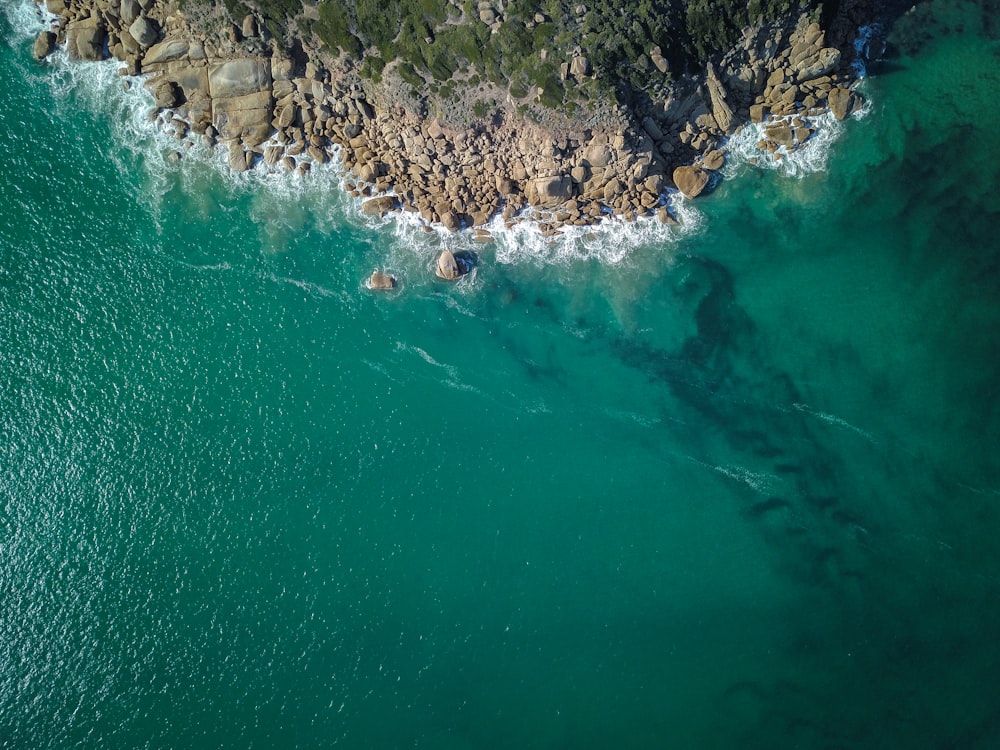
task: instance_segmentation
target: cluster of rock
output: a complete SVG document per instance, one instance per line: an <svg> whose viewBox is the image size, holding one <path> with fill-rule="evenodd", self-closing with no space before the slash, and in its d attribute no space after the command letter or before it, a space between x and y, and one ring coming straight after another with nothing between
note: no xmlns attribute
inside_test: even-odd
<svg viewBox="0 0 1000 750"><path fill-rule="evenodd" d="M290 49L272 39L252 15L238 27L230 23L209 34L169 0L45 0L46 8L59 17L53 29L40 34L34 53L41 59L59 42L74 59L99 59L109 54L124 62L124 73L144 76L161 119L182 139L198 136L228 149L230 167L241 172L259 163L305 173L311 164L339 158L345 170L347 190L364 199L362 210L377 216L396 209L419 213L423 220L453 229L483 226L500 213L508 224L530 218L552 233L564 226L593 224L612 214L627 220L650 214L672 222L664 200L665 191L675 187L691 198L701 193L724 162L723 139L745 121L792 117L769 126L763 148L791 147L809 138L808 115L828 108L842 118L858 106L838 49L825 46L822 29L804 21L784 40L782 29L748 31L744 43L701 77L678 80L664 100L656 102L637 118L633 112L609 128L544 127L530 124L512 107L497 109L487 126L458 127L405 108L307 40L300 40ZM585 60L570 62L566 74L583 76L590 70ZM480 16L496 13L494 5L479 3Z"/></svg>

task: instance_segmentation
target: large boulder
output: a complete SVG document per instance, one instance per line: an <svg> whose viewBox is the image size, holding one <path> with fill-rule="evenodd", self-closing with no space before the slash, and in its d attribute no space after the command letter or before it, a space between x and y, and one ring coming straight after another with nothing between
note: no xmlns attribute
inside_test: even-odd
<svg viewBox="0 0 1000 750"><path fill-rule="evenodd" d="M569 74L578 79L590 76L591 72L591 65L589 59L583 56L577 55L572 58L570 63Z"/></svg>
<svg viewBox="0 0 1000 750"><path fill-rule="evenodd" d="M563 203L573 196L574 183L571 177L566 175L534 178L526 184L525 194L529 203L534 206L544 208L553 208Z"/></svg>
<svg viewBox="0 0 1000 750"><path fill-rule="evenodd" d="M710 177L709 172L699 167L693 166L682 166L675 169L673 173L673 180L679 191L689 198L694 198L701 194L708 184Z"/></svg>
<svg viewBox="0 0 1000 750"><path fill-rule="evenodd" d="M794 67L797 81L801 82L825 75L833 71L841 64L841 53L839 49L829 47L821 49L816 53L804 59Z"/></svg>
<svg viewBox="0 0 1000 750"><path fill-rule="evenodd" d="M171 109L177 107L181 102L180 92L177 86L173 81L167 80L157 80L152 87L152 93L157 107L163 109Z"/></svg>
<svg viewBox="0 0 1000 750"><path fill-rule="evenodd" d="M159 31L154 21L151 20L144 16L140 16L127 28L130 34L140 46L144 49L148 48L155 44L159 37Z"/></svg>
<svg viewBox="0 0 1000 750"><path fill-rule="evenodd" d="M711 103L712 115L721 131L727 134L731 132L733 127L733 113L726 100L728 95L724 86L716 74L713 66L710 62L708 66L707 85Z"/></svg>
<svg viewBox="0 0 1000 750"><path fill-rule="evenodd" d="M187 56L190 46L188 41L180 39L169 39L162 42L152 45L147 51L143 59L143 64L144 70L152 70L154 66L165 63L175 62Z"/></svg>
<svg viewBox="0 0 1000 750"><path fill-rule="evenodd" d="M119 14L122 21L126 26L130 25L140 16L140 7L137 0L121 0Z"/></svg>
<svg viewBox="0 0 1000 750"><path fill-rule="evenodd" d="M389 196L379 196L365 201L362 205L361 210L365 215L383 216L394 208L395 203L393 198Z"/></svg>
<svg viewBox="0 0 1000 750"><path fill-rule="evenodd" d="M396 278L390 274L375 270L368 279L368 288L374 290L390 290L394 288L396 284Z"/></svg>
<svg viewBox="0 0 1000 750"><path fill-rule="evenodd" d="M458 263L453 253L449 250L445 249L438 258L436 269L437 276L446 280L453 280L458 279L461 274Z"/></svg>
<svg viewBox="0 0 1000 750"><path fill-rule="evenodd" d="M106 32L96 16L91 16L70 23L67 28L66 35L67 54L71 60L85 60L92 61L104 59L104 50L106 38Z"/></svg>
<svg viewBox="0 0 1000 750"><path fill-rule="evenodd" d="M34 43L33 48L33 55L37 60L41 60L45 58L54 51L56 40L56 34L50 31L44 31L39 34Z"/></svg>
<svg viewBox="0 0 1000 750"><path fill-rule="evenodd" d="M269 95L272 81L270 69L270 59L260 59L246 58L230 60L210 66L209 75L209 82L211 97L218 98L239 97L267 90Z"/></svg>
<svg viewBox="0 0 1000 750"><path fill-rule="evenodd" d="M839 120L844 120L849 114L851 110L852 100L853 95L849 89L842 87L835 87L829 91L827 102L831 113Z"/></svg>
<svg viewBox="0 0 1000 750"><path fill-rule="evenodd" d="M779 122L766 128L765 133L766 138L778 145L790 148L795 144L795 135L789 124L785 122Z"/></svg>
<svg viewBox="0 0 1000 750"><path fill-rule="evenodd" d="M608 143L596 141L591 143L584 149L583 158L583 162L584 166L597 167L605 167L609 165L613 159L613 152Z"/></svg>
<svg viewBox="0 0 1000 750"><path fill-rule="evenodd" d="M252 164L253 154L245 151L242 145L237 141L233 141L229 143L228 163L231 169L236 172L246 172Z"/></svg>
<svg viewBox="0 0 1000 750"><path fill-rule="evenodd" d="M273 132L272 119L272 101L270 89L235 97L212 99L213 123L223 139L242 139L247 145L254 146L266 141Z"/></svg>

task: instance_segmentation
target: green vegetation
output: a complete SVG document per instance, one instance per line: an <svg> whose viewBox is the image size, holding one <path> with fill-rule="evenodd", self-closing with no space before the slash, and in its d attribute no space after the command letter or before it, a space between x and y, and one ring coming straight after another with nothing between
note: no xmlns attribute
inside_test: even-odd
<svg viewBox="0 0 1000 750"><path fill-rule="evenodd" d="M446 0L222 0L236 18L252 3L264 17L266 24L287 28L287 19L299 16L298 29L313 32L329 47L362 62L361 75L379 80L387 63L399 59L398 74L415 89L439 90L448 81L487 80L506 87L515 99L532 98L545 106L558 107L595 99L619 99L647 89L665 77L651 62L650 52L658 46L672 74L702 68L707 60L739 42L744 26L777 20L804 10L819 10L820 0L625 0L508 0L499 13L499 2L481 15L478 0L461 0L460 7ZM566 66L577 51L588 59L595 75L593 80L566 82ZM308 23L300 16L303 3L317 7L318 21Z"/></svg>

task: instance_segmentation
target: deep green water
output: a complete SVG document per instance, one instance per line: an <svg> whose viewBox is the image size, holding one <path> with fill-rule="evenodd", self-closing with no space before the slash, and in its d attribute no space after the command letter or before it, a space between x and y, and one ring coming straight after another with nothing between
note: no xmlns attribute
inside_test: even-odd
<svg viewBox="0 0 1000 750"><path fill-rule="evenodd" d="M865 84L872 111L841 128L823 170L793 174L738 163L713 195L681 209L686 228L672 234L613 231L570 247L533 245L523 236L480 248L476 275L450 287L430 274L440 237L363 223L322 172L307 180L232 179L195 156L172 165L108 66L33 63L31 4L16 0L0 11L0 589L0 748L992 748L1000 746L1000 397L1000 197L1000 81L995 8L938 1L903 20L893 35L901 55ZM376 265L396 271L403 290L376 297L361 282Z"/></svg>

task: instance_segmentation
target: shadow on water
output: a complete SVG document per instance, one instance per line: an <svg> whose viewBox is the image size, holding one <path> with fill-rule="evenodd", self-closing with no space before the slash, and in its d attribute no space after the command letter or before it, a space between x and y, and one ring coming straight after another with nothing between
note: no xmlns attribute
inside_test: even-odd
<svg viewBox="0 0 1000 750"><path fill-rule="evenodd" d="M745 517L760 524L777 553L783 570L806 584L835 590L844 585L854 585L864 566L864 535L858 531L868 524L857 512L840 509L840 498L857 490L844 484L847 473L801 413L790 406L804 400L788 374L773 369L756 334L753 322L737 301L731 273L717 261L688 256L681 270L682 294L693 300L696 331L674 352L653 347L635 338L620 338L613 344L623 362L642 371L651 382L665 384L680 402L697 413L700 423L708 422L737 455L747 455L755 473L784 479L789 494L760 499L760 491L752 486L743 491Z"/></svg>

